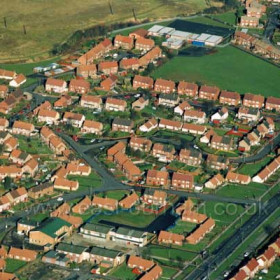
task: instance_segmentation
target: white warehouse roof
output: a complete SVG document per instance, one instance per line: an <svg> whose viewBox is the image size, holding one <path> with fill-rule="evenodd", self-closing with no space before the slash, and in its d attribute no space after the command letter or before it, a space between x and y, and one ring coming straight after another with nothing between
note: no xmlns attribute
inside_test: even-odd
<svg viewBox="0 0 280 280"><path fill-rule="evenodd" d="M165 35L169 34L174 31L175 31L175 29L170 27L165 27L161 29L161 31L160 29L158 33L161 35Z"/></svg>
<svg viewBox="0 0 280 280"><path fill-rule="evenodd" d="M207 39L206 42L208 43L219 44L223 39L223 37L215 35L213 35Z"/></svg>
<svg viewBox="0 0 280 280"><path fill-rule="evenodd" d="M171 37L174 37L182 39L187 39L192 36L192 33L181 31L176 30L170 33Z"/></svg>
<svg viewBox="0 0 280 280"><path fill-rule="evenodd" d="M148 32L157 33L162 29L165 27L160 25L159 25L156 25L152 26L149 30L148 28Z"/></svg>
<svg viewBox="0 0 280 280"><path fill-rule="evenodd" d="M202 33L199 37L194 40L198 41L205 42L208 38L212 36L212 35L204 33Z"/></svg>

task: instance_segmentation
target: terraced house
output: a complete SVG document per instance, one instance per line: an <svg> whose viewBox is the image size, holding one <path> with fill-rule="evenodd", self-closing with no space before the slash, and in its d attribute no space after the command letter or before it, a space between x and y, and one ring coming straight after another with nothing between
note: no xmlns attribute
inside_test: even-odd
<svg viewBox="0 0 280 280"><path fill-rule="evenodd" d="M198 93L198 85L194 83L184 82L186 81L180 81L178 85L177 90L179 95L185 95L191 97L195 97Z"/></svg>
<svg viewBox="0 0 280 280"><path fill-rule="evenodd" d="M170 80L158 79L157 79L154 85L154 90L158 92L167 93L171 93L175 91L175 82Z"/></svg>

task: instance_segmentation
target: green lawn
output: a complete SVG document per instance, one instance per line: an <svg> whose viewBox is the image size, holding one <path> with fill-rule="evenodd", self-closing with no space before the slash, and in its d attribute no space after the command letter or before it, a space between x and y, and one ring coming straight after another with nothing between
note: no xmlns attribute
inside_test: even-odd
<svg viewBox="0 0 280 280"><path fill-rule="evenodd" d="M271 157L266 157L261 160L261 161L251 164L246 164L246 163L242 165L238 172L242 174L253 176L263 169L272 159Z"/></svg>
<svg viewBox="0 0 280 280"><path fill-rule="evenodd" d="M102 197L105 196L106 196L106 197L118 200L118 201L125 197L126 193L127 194L129 193L126 191L121 190L118 190L114 191L110 191L103 193L97 195Z"/></svg>
<svg viewBox="0 0 280 280"><path fill-rule="evenodd" d="M259 197L269 189L269 187L265 185L257 183L252 182L247 185L229 184L219 189L216 193L218 195L231 197L238 198L242 198L255 199Z"/></svg>
<svg viewBox="0 0 280 280"><path fill-rule="evenodd" d="M175 80L175 81L182 80L204 84L215 85L222 89L236 91L243 94L247 92L269 96L271 95L278 96L280 81L279 77L280 69L262 60L233 47L232 45L224 48L217 48L215 53L203 56L177 56L170 60L151 74L155 78L163 78Z"/></svg>
<svg viewBox="0 0 280 280"><path fill-rule="evenodd" d="M36 137L32 137L28 138L24 136L20 135L15 136L18 138L19 144L19 149L26 152L26 153L33 154L52 154L52 152L50 148L38 138Z"/></svg>
<svg viewBox="0 0 280 280"><path fill-rule="evenodd" d="M197 224L183 221L180 219L178 219L174 227L169 229L169 231L175 233L179 234L183 234L186 235L188 233L192 232L197 226Z"/></svg>
<svg viewBox="0 0 280 280"><path fill-rule="evenodd" d="M123 264L119 266L111 271L110 276L114 277L118 279L131 280L133 280L137 278L137 274L135 274L131 271L133 270L127 266L126 263L123 263Z"/></svg>
<svg viewBox="0 0 280 280"><path fill-rule="evenodd" d="M161 278L158 279L162 280L167 279L171 279L171 277L173 277L178 271L177 269L166 266L161 266L162 270L163 270L163 274L162 274Z"/></svg>
<svg viewBox="0 0 280 280"><path fill-rule="evenodd" d="M70 180L78 181L79 183L79 189L82 188L96 188L100 187L102 182L100 176L94 172L90 172L92 173L88 176L85 176L69 175L66 177Z"/></svg>
<svg viewBox="0 0 280 280"><path fill-rule="evenodd" d="M5 260L6 262L6 267L5 271L9 273L13 273L15 272L22 267L26 265L26 262L19 260L13 259L9 259L9 258Z"/></svg>
<svg viewBox="0 0 280 280"><path fill-rule="evenodd" d="M170 266L173 261L174 266L176 266L176 261L190 261L197 256L197 254L183 249L177 249L166 246L156 245L149 245L143 250L146 250L146 253L150 256L155 259L162 260L166 260L166 261L170 260Z"/></svg>
<svg viewBox="0 0 280 280"><path fill-rule="evenodd" d="M39 66L47 66L50 64L59 60L59 57L58 57L47 60L41 61L37 63L30 63L12 64L0 64L0 68L3 68L7 70L12 70L17 72L18 73L22 73L25 75L29 75L33 73L33 68Z"/></svg>
<svg viewBox="0 0 280 280"><path fill-rule="evenodd" d="M232 25L235 25L236 23L236 17L235 12L227 12L225 13L214 15L212 17L220 20L224 22L228 23Z"/></svg>

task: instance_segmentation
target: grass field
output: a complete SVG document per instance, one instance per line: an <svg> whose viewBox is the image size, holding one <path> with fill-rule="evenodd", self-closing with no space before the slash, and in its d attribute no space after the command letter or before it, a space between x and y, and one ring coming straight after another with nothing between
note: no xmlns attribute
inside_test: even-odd
<svg viewBox="0 0 280 280"><path fill-rule="evenodd" d="M273 159L270 157L266 157L261 160L261 161L251 164L243 164L239 170L238 171L239 173L252 176L255 175L267 165Z"/></svg>
<svg viewBox="0 0 280 280"><path fill-rule="evenodd" d="M151 75L155 78L162 78L171 79L176 81L183 80L211 85L215 85L223 89L235 91L242 93L250 92L267 96L279 96L279 91L280 81L279 77L280 69L262 60L233 47L232 45L224 48L217 48L217 52L202 56L177 56L170 60L161 67L155 70Z"/></svg>
<svg viewBox="0 0 280 280"><path fill-rule="evenodd" d="M44 61L41 61L37 63L27 63L9 64L0 64L0 68L5 68L3 69L15 71L18 73L22 73L25 75L29 75L33 73L33 68L39 66L47 66L51 63L58 61L60 57L56 57L56 58L49 59Z"/></svg>
<svg viewBox="0 0 280 280"><path fill-rule="evenodd" d="M52 152L48 146L44 143L43 144L42 140L39 138L34 137L28 138L27 137L20 135L17 136L19 143L19 148L23 151L30 154L52 154Z"/></svg>
<svg viewBox="0 0 280 280"><path fill-rule="evenodd" d="M223 196L227 196L236 198L255 199L262 196L269 188L268 186L261 184L252 182L247 185L229 184L219 189L216 194L219 195Z"/></svg>
<svg viewBox="0 0 280 280"><path fill-rule="evenodd" d="M66 6L65 1L57 0L47 1L49 0L31 0L27 1L17 0L2 0L0 14L2 21L0 28L0 43L1 47L0 54L0 59L18 59L25 57L38 57L42 59L47 56L48 51L52 48L54 44L62 42L76 30L81 29L103 23L111 23L132 20L134 19L132 9L134 9L136 16L138 20L147 19L156 19L164 17L169 18L181 14L192 14L202 10L207 7L205 0L190 0L186 1L178 0L169 0L165 1L159 0L145 0L141 1L133 0L128 1L122 0L111 0L113 15L111 14L108 1L98 0L68 0ZM6 29L3 23L4 16L6 19L7 27ZM23 24L26 28L26 35L23 31Z"/></svg>
<svg viewBox="0 0 280 280"><path fill-rule="evenodd" d="M126 263L123 263L123 264L112 270L112 272L110 272L110 276L114 277L118 279L131 280L133 280L137 278L137 275L132 272L132 269L127 266Z"/></svg>
<svg viewBox="0 0 280 280"><path fill-rule="evenodd" d="M83 176L71 175L67 176L69 180L79 181L79 190L82 188L97 188L101 186L101 179L99 175L93 172L88 176Z"/></svg>
<svg viewBox="0 0 280 280"><path fill-rule="evenodd" d="M215 15L214 14L213 18L220 20L229 24L234 25L236 24L236 17L235 12L226 12L226 13Z"/></svg>

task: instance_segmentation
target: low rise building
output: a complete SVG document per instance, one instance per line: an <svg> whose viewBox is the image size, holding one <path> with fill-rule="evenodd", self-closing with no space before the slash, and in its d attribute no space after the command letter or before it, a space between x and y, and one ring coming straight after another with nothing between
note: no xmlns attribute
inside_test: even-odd
<svg viewBox="0 0 280 280"><path fill-rule="evenodd" d="M133 131L134 123L134 122L129 119L125 119L117 117L113 119L112 126L112 131L118 131L130 133Z"/></svg>
<svg viewBox="0 0 280 280"><path fill-rule="evenodd" d="M146 179L146 183L147 185L156 186L167 186L168 184L169 176L168 172L164 171L150 170L148 170Z"/></svg>
<svg viewBox="0 0 280 280"><path fill-rule="evenodd" d="M122 112L126 110L127 104L125 100L118 99L114 98L107 98L106 101L105 106L105 110L110 111L120 111Z"/></svg>
<svg viewBox="0 0 280 280"><path fill-rule="evenodd" d="M174 172L172 176L172 182L171 184L173 188L178 189L193 189L194 185L194 182L193 175L177 173L178 172Z"/></svg>
<svg viewBox="0 0 280 280"><path fill-rule="evenodd" d="M198 92L198 85L194 83L184 82L186 81L180 81L178 85L178 86L177 90L179 95L185 95L190 97L194 97L197 96Z"/></svg>
<svg viewBox="0 0 280 280"><path fill-rule="evenodd" d="M151 77L136 75L135 76L133 80L133 88L136 89L140 88L145 89L153 89L153 84L154 82L152 78Z"/></svg>

